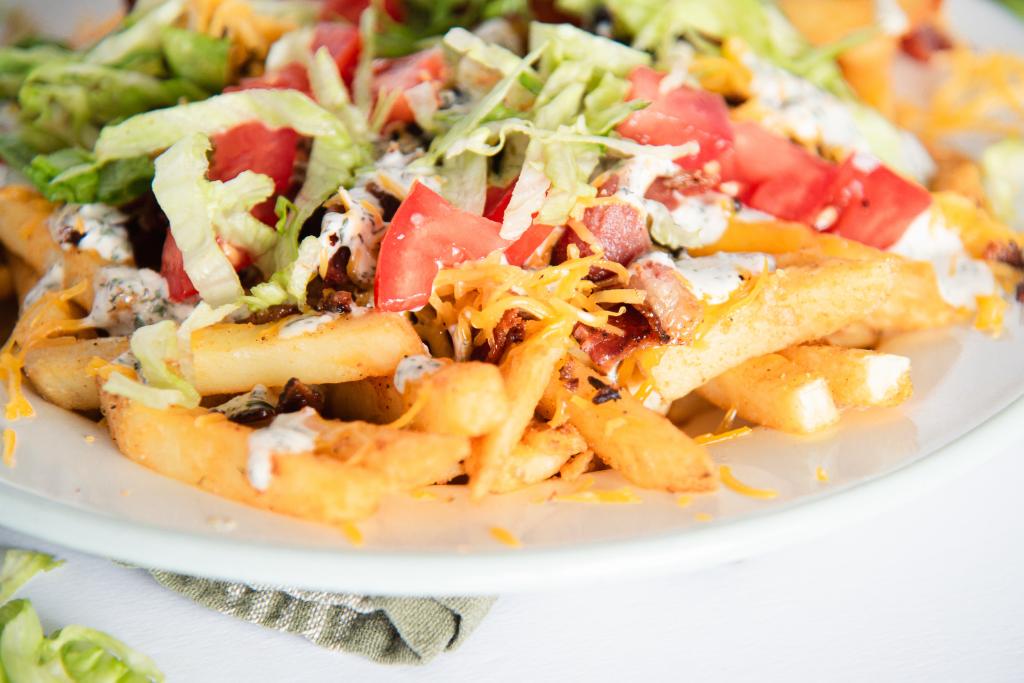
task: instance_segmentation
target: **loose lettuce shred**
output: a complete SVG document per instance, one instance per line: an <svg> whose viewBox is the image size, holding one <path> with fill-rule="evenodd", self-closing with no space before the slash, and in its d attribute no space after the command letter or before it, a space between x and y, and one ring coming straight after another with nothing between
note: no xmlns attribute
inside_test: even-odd
<svg viewBox="0 0 1024 683"><path fill-rule="evenodd" d="M1024 140L1010 137L987 148L982 157L984 184L993 208L998 218L1017 230L1024 230Z"/></svg>
<svg viewBox="0 0 1024 683"><path fill-rule="evenodd" d="M386 12L378 12L378 18L375 24L377 43L376 51L379 56L394 57L405 55L422 48L430 38L446 33L449 29L459 26L473 26L485 20L499 17L524 18L529 15L529 4L527 0L404 0L401 4L403 16L401 22L393 20Z"/></svg>
<svg viewBox="0 0 1024 683"><path fill-rule="evenodd" d="M199 406L200 397L195 388L172 368L170 363L177 363L180 358L177 327L173 321L165 320L152 325L141 327L133 334L130 343L132 353L139 362L141 375L137 381L119 372L112 373L103 387L105 391L126 397L156 409L165 409L174 405L192 408Z"/></svg>
<svg viewBox="0 0 1024 683"><path fill-rule="evenodd" d="M61 561L46 553L17 549L8 549L4 555L3 562L0 566L0 604L14 595L16 591L39 572L47 572L61 565Z"/></svg>

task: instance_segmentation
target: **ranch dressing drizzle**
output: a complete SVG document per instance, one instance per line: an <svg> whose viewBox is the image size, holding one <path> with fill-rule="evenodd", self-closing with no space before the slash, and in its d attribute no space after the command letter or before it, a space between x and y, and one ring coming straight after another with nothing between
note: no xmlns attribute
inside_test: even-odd
<svg viewBox="0 0 1024 683"><path fill-rule="evenodd" d="M270 484L272 477L274 456L291 455L313 451L316 445L317 432L309 427L307 423L310 418L316 415L316 411L307 406L298 412L277 415L267 428L254 430L249 436L248 445L247 477L251 485L258 491L266 491Z"/></svg>
<svg viewBox="0 0 1024 683"><path fill-rule="evenodd" d="M405 357L399 363L395 371L393 383L396 390L400 393L404 393L408 383L413 382L425 376L436 372L442 368L444 364L424 354Z"/></svg>
<svg viewBox="0 0 1024 683"><path fill-rule="evenodd" d="M318 330L322 326L330 323L339 318L338 314L330 313L326 313L318 315L308 315L295 318L285 323L278 333L278 338L287 339L310 334Z"/></svg>
<svg viewBox="0 0 1024 683"><path fill-rule="evenodd" d="M166 280L157 272L147 269L138 269L128 266L111 266L99 269L95 278L93 304L88 318L95 326L106 330L113 335L128 335L140 327L168 319L180 322L186 319L194 307L189 304L172 302L169 298Z"/></svg>
<svg viewBox="0 0 1024 683"><path fill-rule="evenodd" d="M750 275L760 274L766 267L769 272L773 270L775 266L773 257L758 253L721 253L695 258L685 256L674 263L675 267L687 282L695 296L712 305L725 303Z"/></svg>
<svg viewBox="0 0 1024 683"><path fill-rule="evenodd" d="M104 204L93 204L68 204L58 209L49 219L48 226L54 239L63 249L68 250L75 248L94 251L103 259L115 263L131 263L134 259L126 225L129 218L117 209Z"/></svg>
<svg viewBox="0 0 1024 683"><path fill-rule="evenodd" d="M997 291L996 280L987 264L968 255L958 234L947 226L938 212L928 209L915 219L896 243L888 250L914 260L931 262L936 275L940 294L944 300L952 306L970 309L976 308L978 296L993 294Z"/></svg>

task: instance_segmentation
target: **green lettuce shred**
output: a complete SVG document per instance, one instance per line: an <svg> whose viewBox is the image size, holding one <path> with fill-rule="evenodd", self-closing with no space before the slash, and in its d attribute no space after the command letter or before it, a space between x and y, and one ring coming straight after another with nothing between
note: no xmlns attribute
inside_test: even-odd
<svg viewBox="0 0 1024 683"><path fill-rule="evenodd" d="M51 555L35 551L16 549L8 549L4 555L3 562L0 566L0 604L14 595L17 590L37 574L41 572L48 572L64 563Z"/></svg>
<svg viewBox="0 0 1024 683"><path fill-rule="evenodd" d="M218 92L226 86L230 77L229 55L231 44L227 38L217 38L189 30L168 26L160 32L160 42L163 54L172 74L178 77L192 82L209 92Z"/></svg>
<svg viewBox="0 0 1024 683"><path fill-rule="evenodd" d="M997 217L1018 231L1024 229L1024 140L1017 138L1009 138L985 148L981 159L984 185Z"/></svg>

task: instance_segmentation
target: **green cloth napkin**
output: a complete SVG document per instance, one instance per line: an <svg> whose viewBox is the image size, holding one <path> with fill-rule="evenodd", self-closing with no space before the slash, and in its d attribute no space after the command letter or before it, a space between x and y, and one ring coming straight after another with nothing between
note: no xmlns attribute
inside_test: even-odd
<svg viewBox="0 0 1024 683"><path fill-rule="evenodd" d="M150 570L150 574L162 585L208 608L266 627L302 636L318 646L331 650L359 654L381 664L425 664L441 653L459 647L487 613L495 599L490 597L407 598L403 597L375 597L248 585L181 575L159 570Z"/></svg>

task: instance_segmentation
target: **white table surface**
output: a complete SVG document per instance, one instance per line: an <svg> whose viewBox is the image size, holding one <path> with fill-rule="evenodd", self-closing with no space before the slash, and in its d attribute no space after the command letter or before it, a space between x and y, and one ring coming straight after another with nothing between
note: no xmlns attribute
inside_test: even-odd
<svg viewBox="0 0 1024 683"><path fill-rule="evenodd" d="M0 528L0 545L46 549L68 560L64 567L34 579L20 594L33 600L47 629L76 622L109 631L153 657L174 682L309 682L355 680L504 681L628 680L829 681L1024 681L1024 433L1019 445L949 487L925 492L883 516L835 532L829 537L750 560L694 574L551 593L501 596L485 621L459 651L443 655L425 667L385 668L353 656L322 651L298 637L274 632L206 610L160 587L141 571L122 569L105 560L65 551Z"/></svg>

